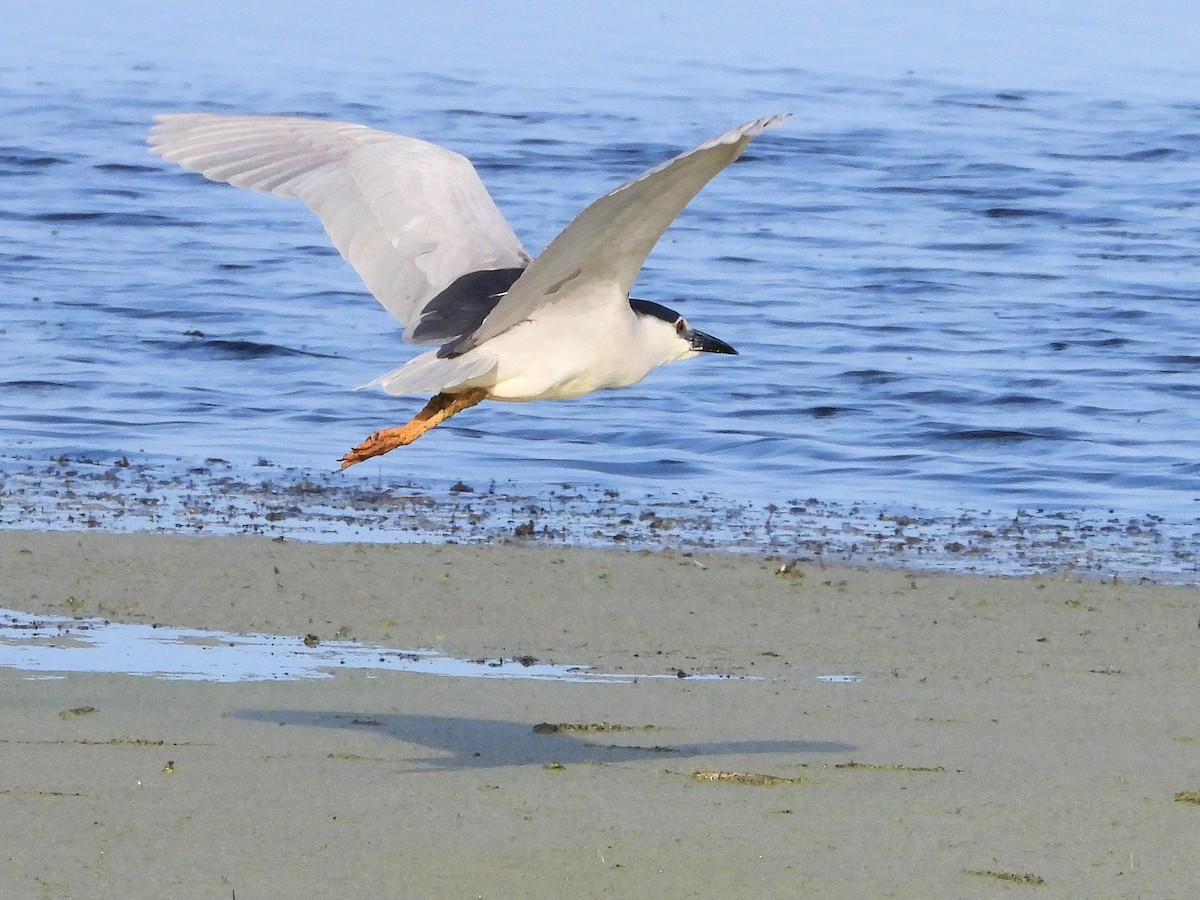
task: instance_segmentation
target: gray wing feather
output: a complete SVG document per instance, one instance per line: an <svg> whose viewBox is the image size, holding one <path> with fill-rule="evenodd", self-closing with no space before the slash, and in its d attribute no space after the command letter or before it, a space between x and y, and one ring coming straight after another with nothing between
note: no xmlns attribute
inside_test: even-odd
<svg viewBox="0 0 1200 900"><path fill-rule="evenodd" d="M564 286L609 281L617 286L622 297L627 297L645 260L668 226L704 185L739 156L753 137L785 121L787 114L754 120L708 141L635 178L592 203L533 261L477 330L454 345L454 352L465 352L526 319L539 308L555 301Z"/></svg>
<svg viewBox="0 0 1200 900"><path fill-rule="evenodd" d="M525 267L529 257L494 203L469 160L459 154L424 141L346 123L299 117L180 114L157 117L148 140L153 153L216 181L303 200L319 218L340 254L353 266L373 295L405 326L410 341L425 305L462 275L480 270Z"/></svg>

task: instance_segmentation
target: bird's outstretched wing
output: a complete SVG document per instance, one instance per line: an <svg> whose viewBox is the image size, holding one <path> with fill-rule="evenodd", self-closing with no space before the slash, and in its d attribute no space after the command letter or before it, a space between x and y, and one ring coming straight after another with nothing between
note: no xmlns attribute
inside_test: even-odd
<svg viewBox="0 0 1200 900"><path fill-rule="evenodd" d="M621 298L627 297L645 260L668 226L706 183L738 157L753 137L785 121L787 114L754 120L708 141L644 173L595 201L564 229L521 275L477 330L453 344L453 353L463 353L526 319L538 309L566 295L574 287L605 282L615 285Z"/></svg>
<svg viewBox="0 0 1200 900"><path fill-rule="evenodd" d="M528 255L491 198L469 160L459 154L424 141L346 123L311 118L201 114L158 116L147 141L155 154L216 181L303 200L319 218L339 252L355 268L372 294L406 327L406 339L415 342L443 341L454 336L438 328L418 329L423 309L458 279L471 273L524 268L529 262Z"/></svg>

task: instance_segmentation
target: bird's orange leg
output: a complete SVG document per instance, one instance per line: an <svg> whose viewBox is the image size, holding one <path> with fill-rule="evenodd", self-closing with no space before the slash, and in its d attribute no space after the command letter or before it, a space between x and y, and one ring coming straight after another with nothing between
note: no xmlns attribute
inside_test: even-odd
<svg viewBox="0 0 1200 900"><path fill-rule="evenodd" d="M452 416L481 402L486 396L486 390L478 387L458 394L440 393L433 397L421 411L404 426L384 429L375 432L341 458L342 469L410 443Z"/></svg>

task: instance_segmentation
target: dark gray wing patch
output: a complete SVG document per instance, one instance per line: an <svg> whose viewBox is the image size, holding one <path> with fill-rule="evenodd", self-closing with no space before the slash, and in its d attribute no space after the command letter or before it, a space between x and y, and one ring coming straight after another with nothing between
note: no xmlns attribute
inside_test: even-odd
<svg viewBox="0 0 1200 900"><path fill-rule="evenodd" d="M459 277L427 303L421 311L419 320L408 339L414 343L442 342L456 340L476 330L525 269L517 267L469 272Z"/></svg>

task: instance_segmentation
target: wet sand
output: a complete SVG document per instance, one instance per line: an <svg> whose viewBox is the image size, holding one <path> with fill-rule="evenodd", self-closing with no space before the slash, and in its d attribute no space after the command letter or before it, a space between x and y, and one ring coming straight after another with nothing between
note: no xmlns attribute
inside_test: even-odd
<svg viewBox="0 0 1200 900"><path fill-rule="evenodd" d="M313 544L253 538L0 531L0 605L38 614L102 616L115 621L354 639L404 649L428 647L463 658L525 656L640 674L754 676L723 681L676 677L612 684L488 680L355 671L322 681L199 683L117 675L42 676L0 668L2 855L7 896L88 898L481 897L1191 897L1200 859L1200 726L1200 593L1194 588L1087 581L1074 576L986 577L802 565L780 575L778 559L504 546Z"/></svg>

